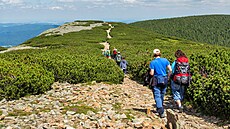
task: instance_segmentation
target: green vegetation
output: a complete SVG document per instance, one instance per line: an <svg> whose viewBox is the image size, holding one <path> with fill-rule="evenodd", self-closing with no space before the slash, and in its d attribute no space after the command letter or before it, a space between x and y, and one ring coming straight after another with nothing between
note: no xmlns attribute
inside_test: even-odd
<svg viewBox="0 0 230 129"><path fill-rule="evenodd" d="M155 48L159 48L162 53L162 57L166 57L171 62L175 61L174 52L179 49L180 49L186 53L190 60L192 74L192 83L188 90L188 100L190 100L192 104L201 109L205 113L221 117L230 118L229 114L230 110L229 91L230 86L229 84L230 72L229 48L202 43L198 43L174 37L169 37L122 23L110 23L116 28L113 28L111 33L112 39L107 39L105 30L109 27L106 23L101 27L97 27L91 30L87 30L83 31L65 34L62 36L39 36L25 42L26 45L40 47L46 47L43 49L29 50L24 50L5 53L0 55L0 92L1 98L14 99L30 94L40 94L50 89L50 85L55 81L74 83L85 83L94 81L98 82L115 83L121 83L124 77L123 73L113 60L106 59L101 53L103 46L98 44L100 42L107 41L111 44L110 48L116 47L127 60L129 64L128 70L132 79L142 82L142 75L146 72L149 66L149 62L153 59L152 54L152 50ZM66 110L71 110L82 107L70 107L66 107ZM119 109L121 105L117 102L113 107ZM94 110L92 109L82 106L86 109Z"/></svg>
<svg viewBox="0 0 230 129"><path fill-rule="evenodd" d="M209 54L201 55L192 55L191 58L191 64L193 76L193 81L192 85L188 88L188 93L189 97L192 101L195 106L203 111L208 114L213 115L217 115L221 117L224 117L229 118L229 114L230 110L230 80L229 82L230 76L230 51L220 50L218 50L214 52Z"/></svg>
<svg viewBox="0 0 230 129"><path fill-rule="evenodd" d="M193 16L177 18L164 19L154 20L150 20L137 22L130 24L132 25L156 32L162 34L170 36L174 36L194 41L203 42L204 42L217 45L226 46L230 47L230 15L206 15L202 16Z"/></svg>
<svg viewBox="0 0 230 129"><path fill-rule="evenodd" d="M121 103L115 103L114 105L113 103L113 108L116 110L120 110L121 108Z"/></svg>
<svg viewBox="0 0 230 129"><path fill-rule="evenodd" d="M94 81L99 82L103 82L122 83L124 75L118 66L116 66L114 61L106 59L101 53L101 49L103 46L98 43L106 40L106 29L108 29L108 25L104 26L95 28L92 30L83 31L72 33L64 34L64 36L43 36L36 37L24 43L24 44L32 46L41 47L46 47L46 49L28 50L14 51L6 53L0 55L1 58L0 63L0 99L4 98L9 99L17 99L22 96L30 94L38 94L43 93L51 88L51 84L55 81L63 82L76 83L82 83Z"/></svg>
<svg viewBox="0 0 230 129"><path fill-rule="evenodd" d="M8 116L28 116L32 114L32 112L26 112L22 110L15 110L13 111L8 113Z"/></svg>
<svg viewBox="0 0 230 129"><path fill-rule="evenodd" d="M79 114L84 113L82 114L87 114L88 111L91 111L95 113L97 112L97 110L93 108L86 105L71 105L73 106L68 106L64 107L63 112L64 113L66 113L68 111L73 111Z"/></svg>
<svg viewBox="0 0 230 129"><path fill-rule="evenodd" d="M134 116L132 114L133 110L126 109L124 113L127 117L128 120L130 120L134 119Z"/></svg>
<svg viewBox="0 0 230 129"><path fill-rule="evenodd" d="M20 96L24 96L28 94L34 94L43 93L51 88L51 84L53 84L54 80L52 73L46 70L39 65L37 64L33 64L29 62L26 62L27 57L23 57L20 59L25 60L25 62L24 63L15 61L14 60L10 61L5 61L7 60L0 59L0 72L1 70L0 79L0 99L4 98L9 99L19 98Z"/></svg>
<svg viewBox="0 0 230 129"><path fill-rule="evenodd" d="M7 49L3 47L0 47L0 51L3 51Z"/></svg>
<svg viewBox="0 0 230 129"><path fill-rule="evenodd" d="M173 37L166 37L162 35L153 33L142 29L138 29L135 27L120 23L112 23L115 27L110 34L114 37L108 41L111 43L111 48L116 47L121 53L128 60L129 64L128 70L131 75L131 78L142 82L142 76L147 70L149 66L150 61L153 59L152 54L152 50L155 48L159 48L162 53L162 57L166 57L172 63L175 59L174 54L177 49L180 49L185 52L188 57L190 58L190 62L192 71L192 83L188 90L188 99L197 107L207 114L209 114L221 117L230 118L227 112L230 112L229 103L230 105L229 96L230 83L229 80L230 76L229 71L230 67L229 52L229 48L222 47L218 46L213 46L208 44L196 43L191 41L180 39ZM207 70L208 76L204 79L201 72L203 69Z"/></svg>

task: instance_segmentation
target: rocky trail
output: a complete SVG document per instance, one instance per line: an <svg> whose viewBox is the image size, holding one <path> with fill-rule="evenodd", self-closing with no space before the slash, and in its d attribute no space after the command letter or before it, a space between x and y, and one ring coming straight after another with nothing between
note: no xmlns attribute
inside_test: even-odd
<svg viewBox="0 0 230 129"><path fill-rule="evenodd" d="M52 86L52 90L40 95L33 95L22 98L18 100L7 101L4 99L0 101L0 128L3 129L135 129L164 129L168 128L185 129L226 129L230 128L229 125L218 126L222 121L214 117L203 116L199 113L196 113L191 109L186 108L184 113L177 113L173 108L173 103L170 96L166 96L164 105L166 109L166 118L161 119L156 113L155 108L155 103L151 89L130 79L126 76L122 84L111 84L91 82L92 83L74 84L55 82ZM109 48L109 43L104 42L105 47ZM109 38L111 29L107 32Z"/></svg>
<svg viewBox="0 0 230 129"><path fill-rule="evenodd" d="M193 114L191 116L188 112L182 113L177 113L167 107L167 117L163 119L159 118L155 113L154 104L155 104L152 93L150 89L127 78L125 78L123 84L113 84L97 83L95 82L83 84L54 83L51 90L41 95L39 95L24 97L19 100L7 101L3 99L0 103L0 110L2 115L0 117L0 127L3 129L47 129L91 129L95 128L108 129L130 129L134 128L143 129L155 129L166 128L167 122L172 122L171 127L176 124L177 128L194 129L201 129L199 128L207 129L228 128L228 126L224 127L219 127L213 123L209 123L207 119L214 120L218 120L215 118L210 118L198 117ZM170 107L170 97L166 97L165 106Z"/></svg>
<svg viewBox="0 0 230 129"><path fill-rule="evenodd" d="M19 46L8 48L7 50L1 51L0 52L1 53L3 53L17 50L31 49L42 49L44 48L33 47L29 46L19 45Z"/></svg>

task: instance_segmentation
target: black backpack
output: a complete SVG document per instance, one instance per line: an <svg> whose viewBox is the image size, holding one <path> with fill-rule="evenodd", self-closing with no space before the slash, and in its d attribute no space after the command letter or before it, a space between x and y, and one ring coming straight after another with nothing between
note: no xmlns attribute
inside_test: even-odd
<svg viewBox="0 0 230 129"><path fill-rule="evenodd" d="M116 62L121 62L122 58L120 54L119 53L116 57Z"/></svg>
<svg viewBox="0 0 230 129"><path fill-rule="evenodd" d="M190 66L188 60L188 58L184 57L180 57L178 58L177 58L175 66L175 70L172 78L175 83L178 84L189 85L190 83L191 78L190 71Z"/></svg>
<svg viewBox="0 0 230 129"><path fill-rule="evenodd" d="M148 86L149 85L150 87L151 83L150 85L151 79L153 76L150 75L150 69L151 71L150 67L144 75L143 74L143 79L144 83L143 86Z"/></svg>

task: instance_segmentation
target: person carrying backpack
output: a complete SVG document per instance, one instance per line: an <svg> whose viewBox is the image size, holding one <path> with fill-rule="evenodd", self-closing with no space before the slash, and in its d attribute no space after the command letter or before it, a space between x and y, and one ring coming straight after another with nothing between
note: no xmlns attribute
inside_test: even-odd
<svg viewBox="0 0 230 129"><path fill-rule="evenodd" d="M122 57L119 51L116 56L115 60L118 66L120 66L120 63L122 59Z"/></svg>
<svg viewBox="0 0 230 129"><path fill-rule="evenodd" d="M110 50L108 48L105 52L106 57L110 59L111 57Z"/></svg>
<svg viewBox="0 0 230 129"><path fill-rule="evenodd" d="M155 49L153 50L154 56L154 61L153 59L150 63L150 75L153 76L151 86L152 84L152 89L154 97L156 104L156 108L158 113L161 118L165 117L164 109L163 104L164 100L164 96L166 92L168 80L168 78L170 75L172 71L169 61L165 58L160 58L161 54L159 49ZM167 73L167 68L169 71L168 76Z"/></svg>
<svg viewBox="0 0 230 129"><path fill-rule="evenodd" d="M115 59L117 54L117 50L114 46L113 53L113 59Z"/></svg>
<svg viewBox="0 0 230 129"><path fill-rule="evenodd" d="M191 76L190 73L190 68L188 59L184 53L180 50L177 50L175 53L176 60L172 63L172 70L171 83L171 87L174 101L175 101L179 110L179 112L183 112L183 109L182 102L184 98L184 93L185 89L190 83Z"/></svg>
<svg viewBox="0 0 230 129"><path fill-rule="evenodd" d="M127 67L128 63L125 59L125 57L122 57L122 60L120 64L120 67L123 71L125 75L127 72Z"/></svg>

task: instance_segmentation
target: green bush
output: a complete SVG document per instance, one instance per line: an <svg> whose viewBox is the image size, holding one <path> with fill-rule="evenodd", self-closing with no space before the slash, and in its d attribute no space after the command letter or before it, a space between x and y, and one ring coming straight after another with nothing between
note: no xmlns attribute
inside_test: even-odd
<svg viewBox="0 0 230 129"><path fill-rule="evenodd" d="M0 51L3 51L7 49L3 47L0 47Z"/></svg>
<svg viewBox="0 0 230 129"><path fill-rule="evenodd" d="M158 48L161 50L162 56L168 59L172 63L175 59L174 55L175 51L179 49L186 53L190 60L192 76L193 80L191 85L188 90L188 96L192 104L201 109L204 113L221 117L230 118L229 115L225 115L230 111L229 102L230 104L229 90L230 70L229 48L193 42L181 39L174 37L168 37L133 27L128 26L120 23L112 24L116 27L112 30L111 35L114 37L108 41L112 44L112 48L115 47L120 51L122 55L126 56L126 59L129 63L128 70L132 78L140 82L143 82L142 75L148 70L150 61L153 59L153 54L152 52L154 48ZM218 49L218 51L214 50Z"/></svg>
<svg viewBox="0 0 230 129"><path fill-rule="evenodd" d="M197 107L207 114L218 116L224 118L224 117L228 119L230 118L229 111L230 113L230 60L230 56L229 58L230 53L229 51L219 50L218 52L218 50L214 52L206 55L199 55L201 54L191 56L191 69L193 74L192 79L192 84L188 89L189 100L190 98L196 107Z"/></svg>
<svg viewBox="0 0 230 129"><path fill-rule="evenodd" d="M64 53L60 54L53 54L49 53L49 57L44 55L42 56L43 58L41 62L42 65L48 70L53 72L55 79L55 81L63 82L67 82L76 84L77 83L81 83L93 81L102 82L120 83L122 82L124 77L122 72L118 66L116 66L115 62L111 60L109 60L102 56L95 56L68 54Z"/></svg>
<svg viewBox="0 0 230 129"><path fill-rule="evenodd" d="M51 72L49 72L43 68L39 65L36 64L30 65L22 63L11 61L7 61L0 59L0 99L4 98L9 99L18 99L19 97L31 94L38 94L43 93L51 88L51 84L53 84L54 80L54 78Z"/></svg>

